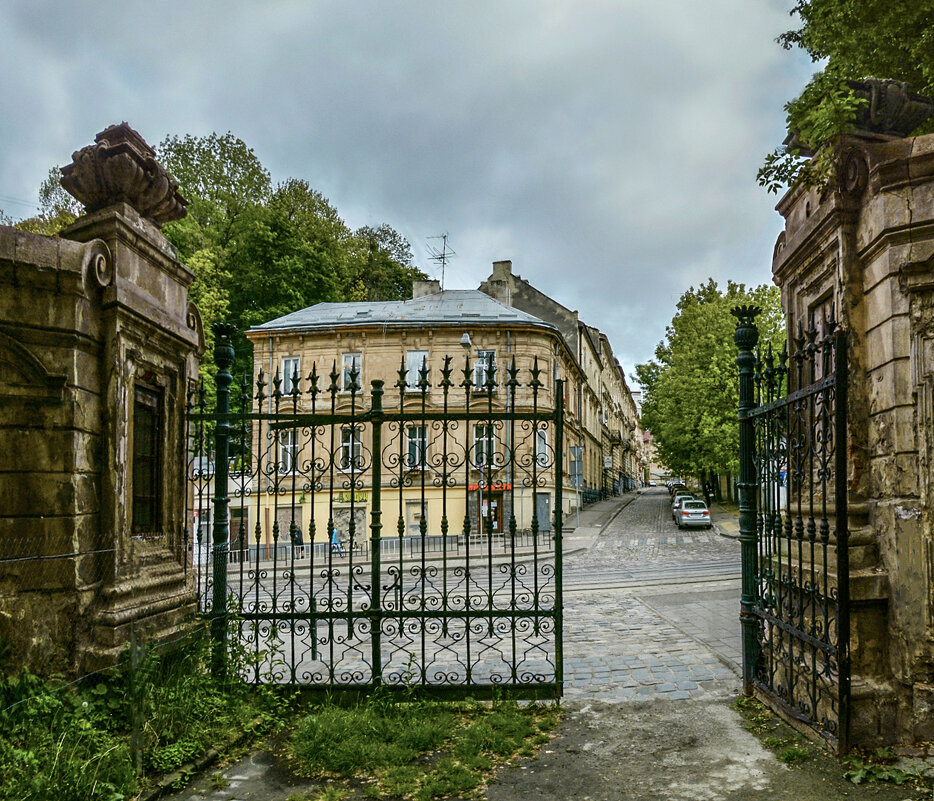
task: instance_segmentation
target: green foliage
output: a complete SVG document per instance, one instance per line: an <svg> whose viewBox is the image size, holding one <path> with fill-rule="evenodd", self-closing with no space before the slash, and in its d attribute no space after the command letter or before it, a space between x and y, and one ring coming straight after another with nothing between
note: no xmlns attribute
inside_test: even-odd
<svg viewBox="0 0 934 801"><path fill-rule="evenodd" d="M786 764L796 764L805 760L811 755L808 748L797 745L789 745L782 748L778 754L778 759Z"/></svg>
<svg viewBox="0 0 934 801"><path fill-rule="evenodd" d="M208 247L225 248L233 237L236 223L256 205L262 205L271 193L271 177L252 149L231 133L220 135L214 133L200 138L191 135L166 137L157 148L158 158L178 182L182 195L189 201L187 218L166 226L165 233L179 249L184 261L192 252Z"/></svg>
<svg viewBox="0 0 934 801"><path fill-rule="evenodd" d="M654 436L662 462L677 474L702 476L709 471L735 473L738 469L738 429L737 425L738 373L734 341L735 319L729 311L737 305L754 304L763 309L758 319L761 346L780 350L784 341L784 325L778 288L762 285L751 289L731 281L723 292L712 278L705 283L684 293L677 304L677 311L666 331L666 339L656 347L655 360L636 366L636 373L644 392L642 423Z"/></svg>
<svg viewBox="0 0 934 801"><path fill-rule="evenodd" d="M189 202L187 217L165 224L163 232L195 275L189 294L201 312L208 352L200 369L210 398L215 393L211 324L222 320L237 325L235 373L252 373L252 349L243 332L251 327L320 302L399 300L411 297L412 280L427 277L414 264L410 243L389 225L365 226L352 232L326 197L302 180L289 178L276 186L254 150L231 132L201 136L167 136L157 147L157 157L178 182L181 193ZM60 169L55 166L40 186L38 214L15 223L19 229L52 236L74 221L83 209L59 184ZM0 224L10 220L0 212Z"/></svg>
<svg viewBox="0 0 934 801"><path fill-rule="evenodd" d="M24 674L0 680L0 788L0 800L38 801L55 797L56 801L116 801L132 797L151 775L170 772L202 754L208 747L221 745L232 732L243 731L259 716L268 730L281 718L285 702L271 690L257 690L234 679L219 682L208 671L209 648L205 638L199 635L170 647L151 649L134 663L127 659L115 669L78 684L65 684ZM136 776L133 742L139 742L143 776Z"/></svg>
<svg viewBox="0 0 934 801"><path fill-rule="evenodd" d="M557 709L533 704L521 708L514 702L495 703L489 706L474 703L446 704L425 700L395 701L387 695L380 694L352 708L317 707L295 726L288 749L295 768L310 776L372 777L362 794L368 798L411 798L427 800L471 792L485 781L490 770L519 753L531 753L532 746L551 739L547 733L558 724ZM433 751L439 758L425 758Z"/></svg>
<svg viewBox="0 0 934 801"><path fill-rule="evenodd" d="M769 154L757 175L758 182L773 194L784 187L799 183L809 186L825 186L831 181L834 155L833 148L822 146L836 136L853 131L852 123L860 107L867 103L866 99L857 98L845 82L826 72L816 74L800 96L785 106L789 128L796 134L787 148L776 150Z"/></svg>
<svg viewBox="0 0 934 801"><path fill-rule="evenodd" d="M847 769L843 776L855 784L881 781L900 785L910 782L919 782L920 778L917 773L903 770L894 766L897 757L889 747L876 748L871 754L849 754L843 758L843 762Z"/></svg>
<svg viewBox="0 0 934 801"><path fill-rule="evenodd" d="M421 751L439 747L444 741L454 721L454 715L447 706L424 702L386 707L378 703L361 705L348 709L331 706L322 706L298 722L292 737L291 753L306 771L312 774L333 774L349 776L360 770L373 771L381 767L411 762Z"/></svg>
<svg viewBox="0 0 934 801"><path fill-rule="evenodd" d="M215 321L224 320L237 325L235 372L251 372L252 348L243 334L246 329L319 302L357 300L395 300L410 297L413 278L425 277L413 264L410 244L388 225L351 231L326 197L302 180L291 178L275 186L253 150L230 132L223 135L168 137L159 145L159 158L178 181L182 194L190 201L188 217L168 224L162 229L197 277L190 292L201 312L206 334ZM209 355L201 368L209 393L214 389Z"/></svg>
<svg viewBox="0 0 934 801"><path fill-rule="evenodd" d="M798 0L791 12L798 15L801 25L779 37L779 43L787 49L800 46L816 61L827 60L823 69L815 75L799 97L786 105L788 132L795 135L788 150L777 150L768 156L757 177L760 184L772 191L799 183L824 186L830 178L830 154L819 152L822 146L852 129L859 103L843 82L848 79L857 80L872 76L907 82L911 91L930 96L934 95L934 30L930 23L934 10L933 0ZM914 133L933 130L930 121ZM811 164L806 157L809 152L819 154Z"/></svg>
<svg viewBox="0 0 934 801"><path fill-rule="evenodd" d="M60 186L60 168L56 166L51 169L40 185L38 211L37 215L18 221L14 226L21 230L46 235L54 235L75 221L82 212L82 206Z"/></svg>

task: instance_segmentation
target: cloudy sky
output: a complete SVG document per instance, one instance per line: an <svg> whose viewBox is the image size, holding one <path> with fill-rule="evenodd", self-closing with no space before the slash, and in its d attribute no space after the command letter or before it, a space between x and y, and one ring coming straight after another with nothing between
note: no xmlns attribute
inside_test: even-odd
<svg viewBox="0 0 934 801"><path fill-rule="evenodd" d="M770 280L770 255L781 224L773 197L755 185L755 172L764 155L783 139L783 104L801 89L814 68L803 55L783 51L773 39L792 25L790 0L294 0L189 2L0 0L0 153L0 208L15 219L31 214L42 177L110 123L126 120L154 145L166 135L231 131L252 146L275 180L302 177L331 200L351 227L387 222L411 240L420 267L429 271L428 237L446 232L457 255L447 270L446 288L476 288L497 259L512 259L513 270L608 334L625 371L651 357L682 291L710 276L758 284Z"/></svg>

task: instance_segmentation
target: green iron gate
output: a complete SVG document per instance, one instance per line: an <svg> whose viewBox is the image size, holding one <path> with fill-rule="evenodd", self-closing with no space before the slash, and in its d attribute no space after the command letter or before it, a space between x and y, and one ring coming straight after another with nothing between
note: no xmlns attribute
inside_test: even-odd
<svg viewBox="0 0 934 801"><path fill-rule="evenodd" d="M812 320L807 331L799 327L792 354L757 353L756 307L742 307L732 310L738 321L734 339L739 350L740 494L740 536L742 551L743 676L746 695L757 693L780 712L811 727L843 753L847 750L850 679L849 638L849 580L846 471L847 365L845 333L838 329L831 313L818 332Z"/></svg>
<svg viewBox="0 0 934 801"><path fill-rule="evenodd" d="M323 375L316 364L306 376L259 375L234 382L231 375L233 327L216 325L217 401L211 409L202 387L189 392L188 434L192 538L190 549L200 610L210 621L218 670L231 646L245 657L244 678L251 681L366 691L378 685L421 688L447 695L553 698L562 695L562 585L561 534L563 386L558 380L549 393L536 360L520 370L514 358L498 381L496 364L453 364L450 356L434 374L425 362L414 377L403 364L391 386L377 379L365 394L355 365L344 374L332 365ZM553 521L538 519L544 495L552 495Z"/></svg>

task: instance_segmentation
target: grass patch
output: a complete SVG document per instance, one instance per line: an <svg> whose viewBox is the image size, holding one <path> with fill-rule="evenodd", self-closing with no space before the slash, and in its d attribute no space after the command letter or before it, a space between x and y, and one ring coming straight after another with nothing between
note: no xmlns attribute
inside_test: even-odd
<svg viewBox="0 0 934 801"><path fill-rule="evenodd" d="M297 722L287 747L292 770L313 778L336 777L366 779L363 796L371 799L410 798L423 801L470 793L485 784L492 770L520 753L533 753L535 746L547 741L560 718L556 707L533 704L521 706L514 702L474 703L444 703L428 700L393 701L378 695L353 707L317 706Z"/></svg>
<svg viewBox="0 0 934 801"><path fill-rule="evenodd" d="M788 745L780 749L777 755L779 760L786 764L794 764L806 760L810 755L809 749L796 745Z"/></svg>
<svg viewBox="0 0 934 801"><path fill-rule="evenodd" d="M105 673L75 684L23 674L0 680L0 801L46 801L121 801L146 788L158 774L170 773L260 718L260 729L268 729L281 717L285 704L273 691L244 685L235 678L226 681L213 678L209 669L209 645L200 634L170 648L150 649L132 668L128 661Z"/></svg>

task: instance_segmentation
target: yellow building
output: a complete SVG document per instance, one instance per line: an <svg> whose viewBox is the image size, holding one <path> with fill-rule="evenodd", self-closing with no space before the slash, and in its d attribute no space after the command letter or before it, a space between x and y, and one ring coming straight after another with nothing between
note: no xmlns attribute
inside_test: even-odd
<svg viewBox="0 0 934 801"><path fill-rule="evenodd" d="M254 482L247 501L235 497L231 504L232 552L242 524L253 545L259 529L262 541L323 542L336 530L340 541L360 543L368 537L374 468L380 470L382 538L420 536L502 535L514 521L517 532L551 532L556 497L554 424L505 417L555 412L557 381L566 381L564 396L570 421L577 419L576 396L583 372L556 326L474 290L441 290L436 281L416 282L411 301L321 303L248 330L254 350L255 379L267 382L259 410L269 417L253 426ZM376 450L366 412L371 409L374 380L384 382L379 403L385 416ZM310 427L301 423L301 413L339 414L344 424ZM568 487L568 446L578 438L573 425L565 427L564 482ZM570 488L561 501L566 513L575 501ZM360 415L358 423L346 423L349 413ZM510 384L514 364L516 387Z"/></svg>

